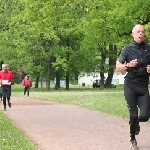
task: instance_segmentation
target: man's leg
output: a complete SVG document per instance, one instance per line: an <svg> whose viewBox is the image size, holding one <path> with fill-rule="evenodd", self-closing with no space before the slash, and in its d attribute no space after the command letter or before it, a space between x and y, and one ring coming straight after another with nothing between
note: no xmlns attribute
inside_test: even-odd
<svg viewBox="0 0 150 150"><path fill-rule="evenodd" d="M0 85L0 99L2 102L2 87Z"/></svg>
<svg viewBox="0 0 150 150"><path fill-rule="evenodd" d="M4 108L5 111L6 109L6 98L7 90L6 86L2 86L1 89L2 87L2 97Z"/></svg>
<svg viewBox="0 0 150 150"><path fill-rule="evenodd" d="M7 98L9 108L11 108L10 97L8 95Z"/></svg>
<svg viewBox="0 0 150 150"><path fill-rule="evenodd" d="M25 86L24 89L24 95L26 95L27 88Z"/></svg>
<svg viewBox="0 0 150 150"><path fill-rule="evenodd" d="M29 86L27 89L27 97L29 97Z"/></svg>
<svg viewBox="0 0 150 150"><path fill-rule="evenodd" d="M130 140L131 142L136 140L135 138L136 126L138 118L138 105L137 107L138 103L138 97L131 88L129 83L125 83L124 86L124 95L127 102L128 107L130 115L129 125L130 133Z"/></svg>
<svg viewBox="0 0 150 150"><path fill-rule="evenodd" d="M2 92L0 95L0 101L2 101Z"/></svg>
<svg viewBox="0 0 150 150"><path fill-rule="evenodd" d="M6 97L3 97L3 99L4 111L6 110Z"/></svg>
<svg viewBox="0 0 150 150"><path fill-rule="evenodd" d="M11 94L11 86L8 86L7 89L7 99L9 108L11 108L10 98Z"/></svg>
<svg viewBox="0 0 150 150"><path fill-rule="evenodd" d="M147 90L144 95L139 97L138 99L138 103L140 110L140 114L138 118L138 122L145 122L149 120L150 116L150 102L149 93Z"/></svg>

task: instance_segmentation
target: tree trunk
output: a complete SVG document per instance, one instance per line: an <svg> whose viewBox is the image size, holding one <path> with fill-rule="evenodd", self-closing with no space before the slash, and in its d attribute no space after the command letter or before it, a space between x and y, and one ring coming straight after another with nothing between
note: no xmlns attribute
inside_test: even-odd
<svg viewBox="0 0 150 150"><path fill-rule="evenodd" d="M35 83L35 88L38 88L39 79L39 75L38 77L37 75Z"/></svg>
<svg viewBox="0 0 150 150"><path fill-rule="evenodd" d="M47 70L46 83L46 91L49 91L50 89L50 76L51 62L51 57L49 57L48 60L47 66Z"/></svg>
<svg viewBox="0 0 150 150"><path fill-rule="evenodd" d="M41 88L43 87L43 82L42 77L40 78Z"/></svg>
<svg viewBox="0 0 150 150"><path fill-rule="evenodd" d="M67 71L66 76L66 90L69 90L69 73Z"/></svg>
<svg viewBox="0 0 150 150"><path fill-rule="evenodd" d="M69 90L69 71L67 71L66 74L66 90ZM67 61L69 61L70 56L68 51L67 53ZM69 50L69 40L67 40L67 45Z"/></svg>
<svg viewBox="0 0 150 150"><path fill-rule="evenodd" d="M101 54L100 52L101 57L100 66L100 90L104 90L104 83L105 75L104 77L105 64L106 56L106 52L105 48L100 48L101 50ZM104 44L105 46L105 43Z"/></svg>
<svg viewBox="0 0 150 150"><path fill-rule="evenodd" d="M117 54L117 49L116 45L113 45L109 44L109 53L110 51L109 56L109 63L108 76L105 83L105 87L110 88L111 87L111 83L113 78L114 71L116 63L117 56L116 58Z"/></svg>
<svg viewBox="0 0 150 150"><path fill-rule="evenodd" d="M58 90L60 87L60 78L59 73L60 72L56 71L56 81L55 90Z"/></svg>
<svg viewBox="0 0 150 150"><path fill-rule="evenodd" d="M103 72L100 72L100 90L104 90L104 78L105 80L104 73Z"/></svg>
<svg viewBox="0 0 150 150"><path fill-rule="evenodd" d="M1 61L0 64L0 68L2 71L2 64L5 62Z"/></svg>

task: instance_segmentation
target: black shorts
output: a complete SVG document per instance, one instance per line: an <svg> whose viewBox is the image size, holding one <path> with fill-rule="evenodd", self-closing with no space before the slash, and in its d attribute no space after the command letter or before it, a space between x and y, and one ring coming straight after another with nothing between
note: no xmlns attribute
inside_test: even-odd
<svg viewBox="0 0 150 150"><path fill-rule="evenodd" d="M11 86L9 85L3 85L1 86L2 90L2 96L5 97L10 97L11 95Z"/></svg>
<svg viewBox="0 0 150 150"><path fill-rule="evenodd" d="M2 88L0 86L0 94L2 94Z"/></svg>

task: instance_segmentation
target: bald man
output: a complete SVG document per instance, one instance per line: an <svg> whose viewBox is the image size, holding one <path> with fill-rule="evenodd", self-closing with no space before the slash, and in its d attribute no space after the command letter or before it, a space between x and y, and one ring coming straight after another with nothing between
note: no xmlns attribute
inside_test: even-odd
<svg viewBox="0 0 150 150"><path fill-rule="evenodd" d="M125 100L126 100L130 115L129 125L130 133L130 144L131 144L130 148L135 150L138 149L137 142L135 136L136 135L138 135L140 131L140 127L139 122L145 122L149 120L150 114L150 103L148 85L149 81L150 69L150 45L144 42L145 33L144 26L139 24L138 24L134 26L132 30L133 42L123 48L120 55L119 59L116 64L116 71L118 72L122 72L126 71L127 73L125 77L124 84L124 92ZM138 114L138 110L140 111Z"/></svg>

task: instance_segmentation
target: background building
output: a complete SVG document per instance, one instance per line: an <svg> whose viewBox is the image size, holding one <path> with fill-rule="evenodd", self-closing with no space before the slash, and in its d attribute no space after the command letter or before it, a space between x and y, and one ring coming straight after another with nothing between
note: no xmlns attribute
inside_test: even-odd
<svg viewBox="0 0 150 150"><path fill-rule="evenodd" d="M94 80L99 79L100 79L100 73L98 72L94 72L92 73L88 73L90 74L85 73L81 73L78 77L78 85L81 86L91 87L93 83ZM114 72L113 79L112 78L112 83L116 85L120 84L124 84L124 79L125 73L124 75L120 73L116 72ZM106 80L108 75L107 73L106 73L104 74L105 78Z"/></svg>

